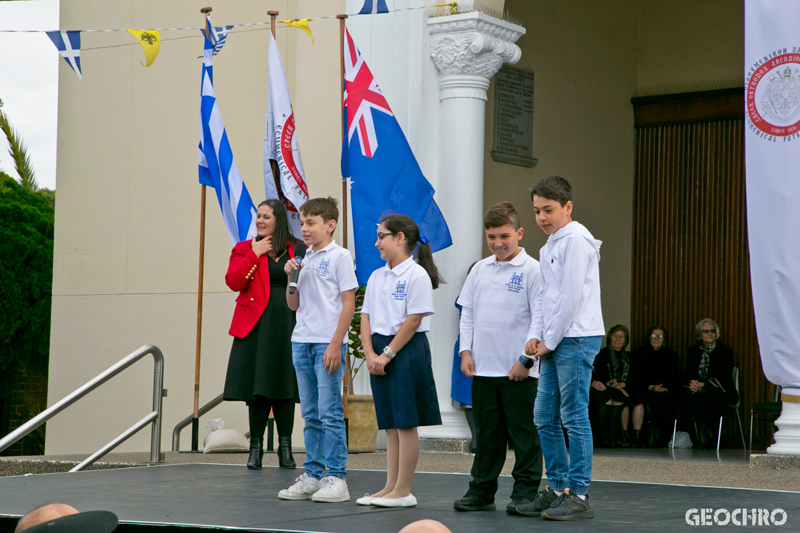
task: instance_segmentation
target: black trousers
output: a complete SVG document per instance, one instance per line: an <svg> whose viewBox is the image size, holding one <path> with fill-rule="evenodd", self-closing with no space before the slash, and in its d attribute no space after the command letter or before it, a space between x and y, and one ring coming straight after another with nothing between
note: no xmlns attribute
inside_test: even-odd
<svg viewBox="0 0 800 533"><path fill-rule="evenodd" d="M515 481L511 496L512 500L526 498L533 500L537 494L542 474L542 453L538 433L533 420L533 411L537 390L537 380L532 377L518 383L505 377L474 377L472 385L473 412L477 428L477 450L471 472L472 478L467 495L476 496L487 502L493 501L498 487L498 479L505 462L508 441L512 444L515 454L515 462L512 474Z"/></svg>

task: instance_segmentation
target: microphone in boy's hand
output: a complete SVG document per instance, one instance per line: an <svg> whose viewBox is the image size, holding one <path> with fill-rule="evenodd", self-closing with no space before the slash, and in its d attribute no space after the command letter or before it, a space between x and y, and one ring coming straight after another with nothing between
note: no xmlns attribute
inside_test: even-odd
<svg viewBox="0 0 800 533"><path fill-rule="evenodd" d="M294 250L295 257L298 267L297 269L292 271L289 286L289 293L294 294L297 288L297 284L300 272L300 268L307 251L306 245L302 243L297 243Z"/></svg>

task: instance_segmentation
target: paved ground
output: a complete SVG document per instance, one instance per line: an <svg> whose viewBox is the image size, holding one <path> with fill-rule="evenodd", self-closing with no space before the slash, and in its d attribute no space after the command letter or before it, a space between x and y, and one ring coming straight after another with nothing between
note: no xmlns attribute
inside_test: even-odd
<svg viewBox="0 0 800 533"><path fill-rule="evenodd" d="M594 457L593 480L680 484L684 485L800 491L800 477L793 471L750 469L749 455L741 451L723 451L718 455L714 451L654 449L640 450L597 450ZM86 456L51 456L0 458L0 475L16 475L63 471L68 470ZM473 459L472 455L423 453L420 457L418 472L438 472L469 473ZM165 452L166 464L193 463L245 464L247 459L247 454L200 454ZM347 468L355 470L385 470L385 453L350 454ZM149 453L111 453L97 467L106 468L118 465L144 465L149 457ZM510 475L513 464L513 454L509 453L502 475ZM265 465L277 465L277 455L267 453L264 458ZM302 461L305 453L296 451L295 460Z"/></svg>

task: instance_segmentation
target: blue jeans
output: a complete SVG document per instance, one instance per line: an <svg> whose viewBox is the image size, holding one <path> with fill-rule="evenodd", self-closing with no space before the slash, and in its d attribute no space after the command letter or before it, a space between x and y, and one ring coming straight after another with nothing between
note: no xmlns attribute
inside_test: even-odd
<svg viewBox="0 0 800 533"><path fill-rule="evenodd" d="M346 344L341 347L341 365L335 373L329 374L325 367L323 355L329 343L302 343L292 342L292 356L298 384L302 416L305 421L304 440L307 456L303 466L308 475L319 480L324 476L326 467L329 469L328 475L344 479L346 475L346 463L348 455L342 399L342 387L345 368Z"/></svg>
<svg viewBox="0 0 800 533"><path fill-rule="evenodd" d="M591 480L593 445L591 428L588 415L589 393L594 360L600 349L602 336L587 337L565 337L549 357L540 361L538 391L534 408L534 421L538 429L550 489L561 491L567 488L579 495L586 495ZM569 462L561 424L567 429L570 447Z"/></svg>

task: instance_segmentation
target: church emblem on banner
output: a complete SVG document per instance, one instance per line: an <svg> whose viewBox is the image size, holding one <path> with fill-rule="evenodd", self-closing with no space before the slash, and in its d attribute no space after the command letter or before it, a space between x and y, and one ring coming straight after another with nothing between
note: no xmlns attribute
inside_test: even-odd
<svg viewBox="0 0 800 533"><path fill-rule="evenodd" d="M751 133L768 141L776 142L779 137L785 141L792 140L800 135L800 52L787 53L787 48L768 54L751 67L746 86L746 103L748 128Z"/></svg>

